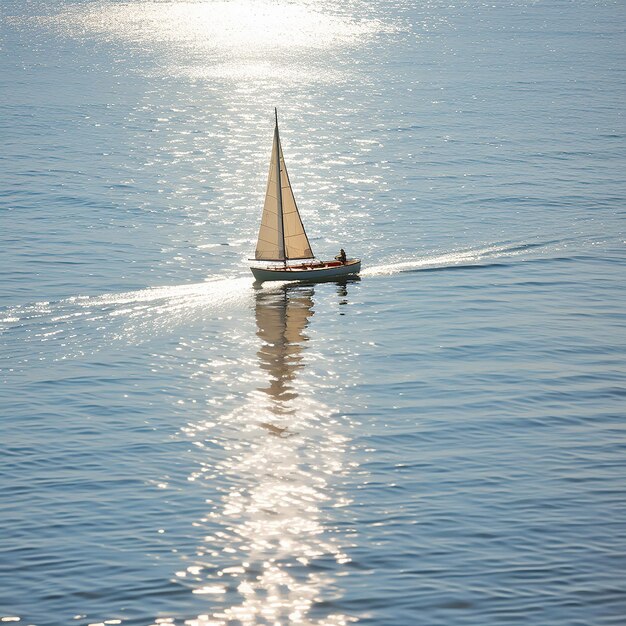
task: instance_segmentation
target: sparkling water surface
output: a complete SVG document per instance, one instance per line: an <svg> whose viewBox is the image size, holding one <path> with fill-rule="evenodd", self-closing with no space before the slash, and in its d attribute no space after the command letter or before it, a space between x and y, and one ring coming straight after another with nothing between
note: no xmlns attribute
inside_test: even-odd
<svg viewBox="0 0 626 626"><path fill-rule="evenodd" d="M39 626L104 624L247 625L621 625L626 615L625 343L624 204L624 3L606 0L363 2L255 0L214 1L4 0L0 8L0 413L0 619ZM254 285L246 263L256 239L271 147L274 106L278 107L284 152L305 226L316 254L329 259L342 247L363 259L362 277L340 283Z"/></svg>

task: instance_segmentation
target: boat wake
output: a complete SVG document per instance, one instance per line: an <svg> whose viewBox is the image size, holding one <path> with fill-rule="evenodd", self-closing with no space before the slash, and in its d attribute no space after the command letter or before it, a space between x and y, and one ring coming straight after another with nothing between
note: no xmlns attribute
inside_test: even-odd
<svg viewBox="0 0 626 626"><path fill-rule="evenodd" d="M95 296L75 296L52 302L44 301L0 309L0 342L16 365L35 352L40 360L63 360L99 351L103 347L116 343L139 344L159 336L164 336L185 325L198 324L209 324L226 310L241 306L252 299L252 277L217 278L200 283L149 288L126 292L104 294Z"/></svg>
<svg viewBox="0 0 626 626"><path fill-rule="evenodd" d="M525 243L491 244L484 247L464 249L439 254L435 253L410 260L378 265L364 269L361 273L362 276L374 276L391 275L399 273L427 270L485 266L494 262L524 255L528 256L532 252L545 252L549 248L554 251L554 245L562 242L551 241L538 243Z"/></svg>

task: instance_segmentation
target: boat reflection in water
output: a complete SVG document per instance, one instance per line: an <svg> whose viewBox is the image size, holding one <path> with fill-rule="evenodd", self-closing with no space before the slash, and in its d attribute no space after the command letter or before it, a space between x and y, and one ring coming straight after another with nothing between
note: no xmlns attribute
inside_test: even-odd
<svg viewBox="0 0 626 626"><path fill-rule="evenodd" d="M270 289L257 288L255 307L257 335L261 342L257 355L264 383L249 395L245 404L220 420L223 433L238 431L234 439L218 441L230 455L214 469L215 479L227 485L224 495L203 521L211 530L198 554L211 561L197 560L198 565L186 570L196 575L194 593L207 595L207 613L185 623L191 626L204 626L210 624L308 624L341 625L358 620L342 613L334 603L340 596L335 581L350 560L345 551L346 537L336 530L342 507L350 503L340 492L339 482L348 465L345 455L348 438L341 432L347 428L333 417L332 410L313 397L314 388L301 379L311 346L307 332L313 313L314 285L284 285ZM338 286L340 298L346 301L346 283Z"/></svg>

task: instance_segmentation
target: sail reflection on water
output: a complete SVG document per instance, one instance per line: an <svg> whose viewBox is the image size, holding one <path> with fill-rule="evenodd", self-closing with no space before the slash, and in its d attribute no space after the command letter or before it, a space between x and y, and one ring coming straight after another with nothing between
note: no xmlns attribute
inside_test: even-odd
<svg viewBox="0 0 626 626"><path fill-rule="evenodd" d="M345 551L345 540L334 525L341 508L350 502L341 495L337 482L346 468L345 450L348 440L332 416L333 411L314 397L314 388L299 378L307 362L305 355L310 345L307 329L313 315L314 286L288 285L270 290L257 289L255 305L257 336L262 342L257 353L264 383L249 394L244 405L218 420L224 433L237 432L236 439L225 439L220 443L229 455L210 472L224 485L224 495L201 522L210 532L197 552L201 557L188 571L195 575L193 593L207 596L207 613L185 622L190 626L205 626L217 624L308 624L343 625L357 620L333 608L332 598L337 598L336 579L350 560Z"/></svg>
<svg viewBox="0 0 626 626"><path fill-rule="evenodd" d="M259 290L257 294L256 309L257 336L263 341L258 353L261 370L267 372L269 379L269 387L261 389L269 396L271 411L278 415L294 413L297 407L290 403L298 397L295 385L297 370L303 367L303 353L308 337L305 330L313 313L313 286L293 287L284 286L278 292Z"/></svg>

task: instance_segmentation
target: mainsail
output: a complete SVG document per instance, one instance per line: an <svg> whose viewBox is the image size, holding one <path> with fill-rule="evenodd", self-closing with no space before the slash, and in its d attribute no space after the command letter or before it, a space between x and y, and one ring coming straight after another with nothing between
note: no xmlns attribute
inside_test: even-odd
<svg viewBox="0 0 626 626"><path fill-rule="evenodd" d="M276 114L276 121L266 195L255 254L255 260L284 261L294 259L308 259L314 257L298 211L285 164L280 139Z"/></svg>

